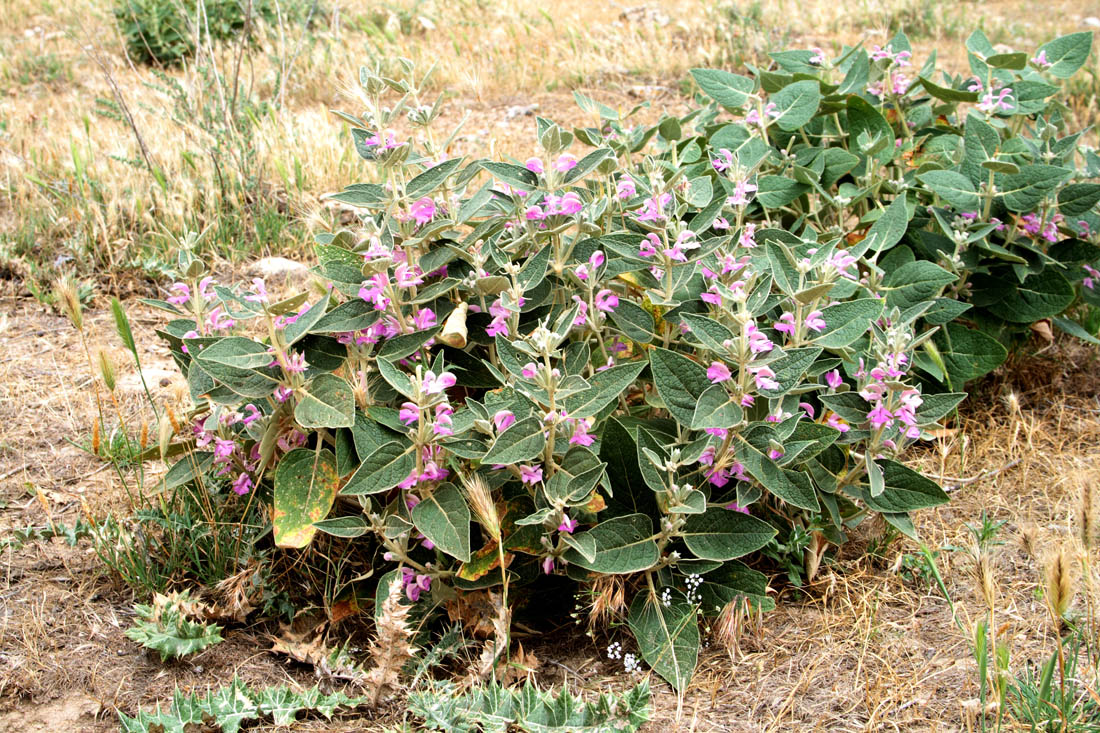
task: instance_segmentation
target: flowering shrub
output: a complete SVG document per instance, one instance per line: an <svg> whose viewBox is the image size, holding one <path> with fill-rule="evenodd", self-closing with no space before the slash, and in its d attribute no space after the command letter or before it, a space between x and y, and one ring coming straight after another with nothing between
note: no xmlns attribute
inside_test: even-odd
<svg viewBox="0 0 1100 733"><path fill-rule="evenodd" d="M305 548L319 531L363 540L399 580L410 603L503 584L503 591L557 573L585 583L601 575L623 575L633 597L626 615L644 661L678 689L689 682L700 644L696 617L770 606L765 576L737 560L759 551L784 561L792 579L813 576L826 550L872 512L911 536L910 512L947 501L939 485L902 464L900 456L964 398L933 389L942 380L957 386L1000 363L1005 348L988 333L996 319L1016 324L1059 313L1076 297L1070 281L1093 255L1096 212L1096 184L1070 183L1076 141L1054 136L1062 117L1040 78L1062 78L1079 65L1081 40L1048 43L1031 63L984 52L980 35L970 41L983 93L954 78L935 84L928 66L909 80L907 43L900 36L884 51L849 50L835 63L816 50L775 53L779 71L760 71L756 80L712 69L693 73L703 90L739 120L725 122L714 105L652 127L630 127L617 112L578 94L602 126L570 131L538 118L539 155L522 164L448 157L429 130L439 108L414 105L416 86L363 71L364 113L347 116L358 152L377 167L378 181L351 186L330 198L360 211L361 229L319 236L316 292L273 303L262 280L236 290L220 286L184 251L181 280L161 306L178 316L162 331L197 403L190 431L167 452L187 452L165 479L175 484L194 481L271 500L274 543L283 548ZM402 138L390 126L404 114L419 134ZM568 152L576 138L595 149L579 158ZM398 106L382 106L389 87L405 94ZM964 313L985 331L955 322Z"/></svg>

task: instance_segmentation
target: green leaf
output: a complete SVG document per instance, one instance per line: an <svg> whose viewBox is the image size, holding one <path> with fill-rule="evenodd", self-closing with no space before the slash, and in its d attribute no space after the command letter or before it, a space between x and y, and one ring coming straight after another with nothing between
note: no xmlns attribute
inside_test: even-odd
<svg viewBox="0 0 1100 733"><path fill-rule="evenodd" d="M799 182L785 176L769 175L763 175L758 178L758 190L755 195L758 202L766 208L779 208L790 203L806 192L810 190L810 186Z"/></svg>
<svg viewBox="0 0 1100 733"><path fill-rule="evenodd" d="M700 640L695 609L680 590L667 588L662 591L669 605L647 592L638 592L629 609L628 622L637 642L643 658L656 672L679 692L684 691L690 682L697 663Z"/></svg>
<svg viewBox="0 0 1100 733"><path fill-rule="evenodd" d="M1000 342L979 330L971 329L957 323L948 323L935 334L932 340L942 356L953 386L962 387L964 383L984 375L999 366L1007 357L1007 350Z"/></svg>
<svg viewBox="0 0 1100 733"><path fill-rule="evenodd" d="M861 97L850 95L847 101L847 112L849 127L849 136L855 153L855 144L861 134L866 134L869 138L878 140L881 146L874 156L877 163L882 164L892 159L895 152L894 142L895 138L892 128L880 112Z"/></svg>
<svg viewBox="0 0 1100 733"><path fill-rule="evenodd" d="M1072 174L1071 170L1057 166L1038 164L1024 166L1019 173L1012 175L1003 175L997 183L998 196L1009 210L1017 212L1029 212L1038 207L1049 194L1053 193L1059 184Z"/></svg>
<svg viewBox="0 0 1100 733"><path fill-rule="evenodd" d="M936 483L917 472L891 460L880 459L875 462L882 470L885 488L879 496L872 496L870 491L863 489L863 500L872 510L884 513L902 513L937 506L948 502L948 496Z"/></svg>
<svg viewBox="0 0 1100 733"><path fill-rule="evenodd" d="M646 366L647 362L642 360L620 364L596 373L586 380L590 387L565 398L565 406L570 418L584 418L596 415L620 396L631 385Z"/></svg>
<svg viewBox="0 0 1100 733"><path fill-rule="evenodd" d="M567 550L563 557L568 562L601 574L628 574L649 569L657 562L659 554L653 536L651 519L644 514L631 514L603 521L585 533L595 539L596 549L595 559L589 561L574 549Z"/></svg>
<svg viewBox="0 0 1100 733"><path fill-rule="evenodd" d="M1068 318L1062 317L1056 317L1052 319L1054 324L1062 331L1087 342L1096 345L1100 345L1100 340L1094 335L1090 333L1080 324Z"/></svg>
<svg viewBox="0 0 1100 733"><path fill-rule="evenodd" d="M722 561L731 560L751 553L766 545L778 532L770 524L742 512L712 507L704 513L691 515L679 533L690 551L698 558Z"/></svg>
<svg viewBox="0 0 1100 733"><path fill-rule="evenodd" d="M311 329L313 333L337 333L350 332L365 329L377 321L381 314L371 303L356 298L340 305L330 311L317 321Z"/></svg>
<svg viewBox="0 0 1100 733"><path fill-rule="evenodd" d="M438 486L411 509L411 517L415 527L441 550L462 562L469 562L471 555L470 527L471 515L465 499L461 491L451 483L445 483Z"/></svg>
<svg viewBox="0 0 1100 733"><path fill-rule="evenodd" d="M537 175L524 167L500 162L482 161L481 166L495 178L521 190L530 192L536 189L538 185Z"/></svg>
<svg viewBox="0 0 1100 733"><path fill-rule="evenodd" d="M1039 320L1061 314L1074 301L1076 294L1073 285L1062 275L1050 266L1037 273L1029 276L1008 294L1006 298L996 308L995 313L1008 321L1016 323L1033 323Z"/></svg>
<svg viewBox="0 0 1100 733"><path fill-rule="evenodd" d="M908 227L909 215L906 196L904 192L886 208L878 219L871 227L864 240L859 243L858 248L861 252L849 252L854 256L858 256L868 249L875 252L879 252L892 247L899 242L905 234Z"/></svg>
<svg viewBox="0 0 1100 733"><path fill-rule="evenodd" d="M1015 70L1021 70L1026 68L1028 59L1027 54L1023 52L1011 52L1007 53L1000 53L989 56L984 60L990 67L997 68Z"/></svg>
<svg viewBox="0 0 1100 733"><path fill-rule="evenodd" d="M337 473L335 456L328 449L316 450L297 447L282 458L275 470L274 486L273 528L276 547L284 548L302 548L309 544L316 531L314 523L326 518L335 500L339 479Z"/></svg>
<svg viewBox="0 0 1100 733"><path fill-rule="evenodd" d="M260 368L268 366L273 361L273 356L266 346L250 339L242 337L227 337L207 346L197 353L196 358L201 362L220 365L243 370Z"/></svg>
<svg viewBox="0 0 1100 733"><path fill-rule="evenodd" d="M284 338L288 347L299 340L312 330L313 326L325 316L330 299L330 294L326 293L322 298L311 306L306 312L299 314L295 321L287 326L284 332Z"/></svg>
<svg viewBox="0 0 1100 733"><path fill-rule="evenodd" d="M341 495L367 495L389 490L407 478L416 466L415 455L411 447L405 447L400 441L390 441L371 452L341 490Z"/></svg>
<svg viewBox="0 0 1100 733"><path fill-rule="evenodd" d="M942 101L953 102L978 102L978 93L943 86L935 83L925 76L923 74L920 78L921 84L928 93L933 97Z"/></svg>
<svg viewBox="0 0 1100 733"><path fill-rule="evenodd" d="M960 211L971 211L978 210L980 203L980 198L971 180L959 172L948 170L934 170L917 175L918 179L943 200Z"/></svg>
<svg viewBox="0 0 1100 733"><path fill-rule="evenodd" d="M312 523L315 528L329 535L344 538L353 538L365 535L370 529L370 524L360 515L350 515L325 519Z"/></svg>
<svg viewBox="0 0 1100 733"><path fill-rule="evenodd" d="M604 473L605 464L590 450L584 446L574 445L569 448L546 487L547 497L553 501L568 503L584 500L595 487Z"/></svg>
<svg viewBox="0 0 1100 733"><path fill-rule="evenodd" d="M710 384L703 366L675 352L660 348L653 348L650 352L650 361L654 382L658 392L673 418L683 426L690 427L698 401Z"/></svg>
<svg viewBox="0 0 1100 733"><path fill-rule="evenodd" d="M1059 211L1066 216L1081 216L1090 211L1100 200L1100 184L1092 183L1074 183L1068 185L1059 191L1058 198Z"/></svg>
<svg viewBox="0 0 1100 733"><path fill-rule="evenodd" d="M355 408L354 393L350 385L343 379L331 374L319 374L299 393L299 397L294 413L295 419L303 428L331 428L352 427L355 422Z"/></svg>
<svg viewBox="0 0 1100 733"><path fill-rule="evenodd" d="M842 348L850 345L867 333L872 323L880 318L883 312L883 305L880 299L872 298L864 298L834 304L823 309L822 316L826 324L826 329L813 339L814 344L827 348Z"/></svg>
<svg viewBox="0 0 1100 733"><path fill-rule="evenodd" d="M716 101L720 105L731 110L740 110L748 100L755 87L755 82L750 78L715 69L694 68L690 73L703 92Z"/></svg>
<svg viewBox="0 0 1100 733"><path fill-rule="evenodd" d="M922 405L916 410L916 416L921 424L929 423L937 421L944 417L966 398L967 393L942 393L944 394L924 395Z"/></svg>
<svg viewBox="0 0 1100 733"><path fill-rule="evenodd" d="M737 452L740 462L744 465L747 472L772 494L792 505L812 511L818 511L820 507L814 488L805 474L784 470L740 434L737 436L740 443Z"/></svg>
<svg viewBox="0 0 1100 733"><path fill-rule="evenodd" d="M610 315L612 321L627 338L638 343L648 343L652 341L656 327L654 317L646 310L632 301L624 299L620 299L619 305Z"/></svg>
<svg viewBox="0 0 1100 733"><path fill-rule="evenodd" d="M733 338L733 333L727 327L712 319L704 316L688 313L682 313L681 318L689 328L692 335L705 347L717 353L724 354L727 350L722 343Z"/></svg>
<svg viewBox="0 0 1100 733"><path fill-rule="evenodd" d="M807 124L816 114L822 98L819 82L815 80L804 80L787 85L769 98L776 106L775 124L781 129L789 132L797 130Z"/></svg>
<svg viewBox="0 0 1100 733"><path fill-rule="evenodd" d="M511 465L534 459L542 452L546 444L543 424L538 418L530 417L515 423L498 436L480 462L486 465Z"/></svg>
<svg viewBox="0 0 1100 733"><path fill-rule="evenodd" d="M952 273L927 260L918 260L904 264L898 268L887 273L883 283L886 294L886 304L888 308L899 307L903 310L936 297L944 287L955 282L958 278Z"/></svg>
<svg viewBox="0 0 1100 733"><path fill-rule="evenodd" d="M1052 64L1045 72L1053 76L1064 79L1068 78L1084 65L1087 60L1091 50L1093 33L1089 30L1059 37L1041 46L1038 51L1045 52L1047 61Z"/></svg>
<svg viewBox="0 0 1100 733"><path fill-rule="evenodd" d="M416 199L432 194L451 175L460 167L464 160L463 158L453 158L438 164L424 171L409 181L406 187L406 195L411 198Z"/></svg>
<svg viewBox="0 0 1100 733"><path fill-rule="evenodd" d="M726 388L720 384L713 384L704 391L697 403L691 422L690 427L694 429L719 428L730 428L740 423L744 416L741 406L733 401Z"/></svg>

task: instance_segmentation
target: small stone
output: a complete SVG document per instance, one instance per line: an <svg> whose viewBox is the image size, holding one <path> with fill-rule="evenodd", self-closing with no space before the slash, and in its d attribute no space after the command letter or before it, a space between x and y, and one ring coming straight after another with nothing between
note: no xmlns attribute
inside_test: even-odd
<svg viewBox="0 0 1100 733"><path fill-rule="evenodd" d="M1083 19L1084 25L1096 28L1100 28L1100 18L1094 16L1090 16Z"/></svg>

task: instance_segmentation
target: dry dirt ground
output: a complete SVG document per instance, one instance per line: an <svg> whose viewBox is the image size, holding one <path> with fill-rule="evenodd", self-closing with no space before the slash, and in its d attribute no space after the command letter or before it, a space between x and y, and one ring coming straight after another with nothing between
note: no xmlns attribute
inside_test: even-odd
<svg viewBox="0 0 1100 733"><path fill-rule="evenodd" d="M711 643L682 705L664 684L654 680L656 719L649 730L967 730L976 693L976 673L967 638L953 625L949 607L935 587L897 572L918 548L902 540L869 557L863 551L882 529L871 527L808 587L798 590L775 579L779 607L729 653ZM998 625L1011 650L1013 671L1052 653L1053 639L1039 593L1044 554L1070 537L1073 508L1082 482L1095 482L1100 461L1100 376L1096 352L1071 343L1035 342L1025 356L982 385L964 407L964 416L915 459L953 488L951 504L916 517L921 535L934 550L967 543L965 523L977 521L982 511L1006 522L994 560ZM312 683L311 670L269 654L268 624L229 626L225 642L184 662L163 664L121 634L132 620L132 594L106 574L86 539L71 548L57 539L30 542L20 549L6 542L0 584L0 730L113 730L115 714L169 699L172 688L199 689L239 676L255 684ZM17 283L3 280L0 314L0 538L10 538L14 529L58 523L71 525L86 511L97 517L123 503L106 465L69 442L85 442L93 416L90 373L73 329L65 320L19 292ZM529 639L527 647L542 663L538 681L590 690L619 688L631 681L601 654L613 632L590 639L567 628L550 642ZM149 382L156 393L169 396L178 382L152 331L159 317L128 301ZM943 550L938 559L965 627L984 611L969 560L962 554ZM297 727L308 730L384 727L401 719L397 702L333 722L307 721ZM123 411L140 403L140 382L118 354ZM93 308L86 316L97 342L115 345L108 312ZM347 634L364 635L366 624L346 624Z"/></svg>

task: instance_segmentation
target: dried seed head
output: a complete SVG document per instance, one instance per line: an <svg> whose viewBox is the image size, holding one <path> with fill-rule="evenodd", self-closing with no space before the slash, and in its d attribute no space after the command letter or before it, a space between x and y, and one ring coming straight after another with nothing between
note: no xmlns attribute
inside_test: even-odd
<svg viewBox="0 0 1100 733"><path fill-rule="evenodd" d="M500 542L501 538L501 530L499 514L490 490L482 477L476 474L468 476L462 475L461 480L466 492L471 507L478 522L495 541Z"/></svg>
<svg viewBox="0 0 1100 733"><path fill-rule="evenodd" d="M99 455L101 438L100 429L100 422L98 417L93 418L92 433L92 437L91 446L93 454Z"/></svg>
<svg viewBox="0 0 1100 733"><path fill-rule="evenodd" d="M80 300L78 287L71 277L65 277L55 282L54 293L60 307L77 330L83 330L82 306Z"/></svg>
<svg viewBox="0 0 1100 733"><path fill-rule="evenodd" d="M115 367L109 355L104 349L100 349L97 354L100 372L108 391L114 392L117 384Z"/></svg>
<svg viewBox="0 0 1100 733"><path fill-rule="evenodd" d="M734 598L723 607L713 627L714 637L722 646L732 653L738 646L745 628L748 602L743 598Z"/></svg>
<svg viewBox="0 0 1100 733"><path fill-rule="evenodd" d="M166 404L165 410L173 434L180 434L180 425L171 407ZM163 426L162 431L163 433Z"/></svg>
<svg viewBox="0 0 1100 733"><path fill-rule="evenodd" d="M162 460L167 457L167 453L174 429L172 423L168 420L161 419L158 425L158 446Z"/></svg>
<svg viewBox="0 0 1100 733"><path fill-rule="evenodd" d="M592 584L593 601L589 609L588 625L590 629L599 628L605 628L617 618L621 617L626 609L624 583L621 576L611 575L599 576Z"/></svg>
<svg viewBox="0 0 1100 733"><path fill-rule="evenodd" d="M1091 481L1087 478L1081 482L1078 501L1075 507L1075 518L1074 527L1078 540L1086 553L1091 551L1094 547L1097 533L1096 498Z"/></svg>
<svg viewBox="0 0 1100 733"><path fill-rule="evenodd" d="M143 418L140 430L139 439L139 446L143 452L148 445L149 433L149 425L147 420Z"/></svg>
<svg viewBox="0 0 1100 733"><path fill-rule="evenodd" d="M1034 524L1029 523L1022 527L1020 533L1019 538L1022 549L1033 559L1036 555L1038 536L1038 527Z"/></svg>
<svg viewBox="0 0 1100 733"><path fill-rule="evenodd" d="M1065 546L1060 546L1048 559L1046 566L1046 599L1049 610L1056 622L1060 623L1071 603L1075 593L1073 573L1073 564Z"/></svg>

